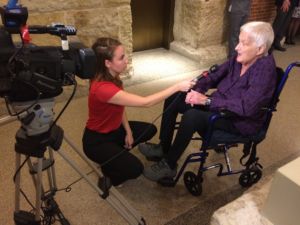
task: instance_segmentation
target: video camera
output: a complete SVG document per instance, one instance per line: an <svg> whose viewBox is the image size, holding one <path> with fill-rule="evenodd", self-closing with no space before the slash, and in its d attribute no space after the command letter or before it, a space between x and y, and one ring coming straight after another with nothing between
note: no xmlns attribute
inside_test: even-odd
<svg viewBox="0 0 300 225"><path fill-rule="evenodd" d="M68 44L67 36L72 35L76 35L76 29L71 26L67 26L60 24L53 24L49 26L27 26L28 11L26 7L22 7L22 5L18 5L17 0L9 0L6 6L0 8L1 15L3 26L0 27L0 97L7 97L12 102L21 102L54 97L59 95L62 91L62 86L70 84L68 77L75 75L83 79L89 79L93 77L95 73L96 60L93 49L85 48L81 45ZM48 34L55 35L61 38L62 43L62 47L46 46L37 46L30 43L30 34ZM19 44L14 44L11 34L20 34L22 42Z"/></svg>

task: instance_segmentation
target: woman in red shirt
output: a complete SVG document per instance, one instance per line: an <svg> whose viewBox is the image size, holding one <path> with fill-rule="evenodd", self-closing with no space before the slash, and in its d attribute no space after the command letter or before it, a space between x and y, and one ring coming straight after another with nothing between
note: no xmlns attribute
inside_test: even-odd
<svg viewBox="0 0 300 225"><path fill-rule="evenodd" d="M133 179L137 177L142 173L144 168L140 160L128 151L139 143L144 142L152 138L157 131L155 125L143 122L133 121L128 122L124 108L124 106L143 107L147 107L152 106L160 102L176 92L181 91L188 91L195 83L192 81L184 81L176 84L157 93L144 97L129 93L123 90L122 82L120 78L120 73L126 69L128 63L123 46L119 41L109 38L98 38L92 47L97 57L96 74L91 83L88 101L89 112L89 116L83 136L83 148L86 155L92 160L100 164L103 174L110 179L113 185L118 185L129 179Z"/></svg>

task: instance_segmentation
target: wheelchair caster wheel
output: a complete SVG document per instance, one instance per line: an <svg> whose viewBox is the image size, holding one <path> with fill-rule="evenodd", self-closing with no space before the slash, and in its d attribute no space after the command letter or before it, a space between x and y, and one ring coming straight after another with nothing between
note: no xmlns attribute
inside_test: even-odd
<svg viewBox="0 0 300 225"><path fill-rule="evenodd" d="M240 177L239 180L240 185L243 187L249 187L256 183L261 179L262 175L262 171L260 169L256 168L255 169L251 169L243 172Z"/></svg>
<svg viewBox="0 0 300 225"><path fill-rule="evenodd" d="M257 168L250 170L250 171L252 182L252 184L254 184L258 182L261 178L262 176L262 171L258 168Z"/></svg>
<svg viewBox="0 0 300 225"><path fill-rule="evenodd" d="M200 178L194 173L189 171L184 174L184 182L186 187L191 194L195 196L200 196L202 192L202 178Z"/></svg>

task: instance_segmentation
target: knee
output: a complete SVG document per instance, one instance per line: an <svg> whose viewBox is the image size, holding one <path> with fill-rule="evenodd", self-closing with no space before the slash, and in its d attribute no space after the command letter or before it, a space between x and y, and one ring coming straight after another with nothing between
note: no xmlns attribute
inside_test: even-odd
<svg viewBox="0 0 300 225"><path fill-rule="evenodd" d="M198 119L199 116L197 112L200 111L195 109L191 109L187 111L183 114L181 121L182 122L187 123L191 123L197 119Z"/></svg>
<svg viewBox="0 0 300 225"><path fill-rule="evenodd" d="M187 126L194 129L194 130L199 128L198 127L208 126L207 125L207 121L209 118L209 114L206 112L201 110L195 109L190 109L183 114L181 122L181 126Z"/></svg>
<svg viewBox="0 0 300 225"><path fill-rule="evenodd" d="M165 100L164 105L164 109L168 108L168 112L170 113L172 111L178 111L181 106L186 104L185 101L185 99L186 93L180 92L176 92ZM170 107L172 108L169 108Z"/></svg>

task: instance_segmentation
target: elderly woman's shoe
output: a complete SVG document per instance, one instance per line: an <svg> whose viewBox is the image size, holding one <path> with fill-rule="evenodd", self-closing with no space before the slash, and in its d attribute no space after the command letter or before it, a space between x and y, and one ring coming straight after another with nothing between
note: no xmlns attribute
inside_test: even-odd
<svg viewBox="0 0 300 225"><path fill-rule="evenodd" d="M138 145L138 147L139 151L145 156L147 160L152 161L156 161L156 162L161 160L164 154L163 151L162 146L160 144L146 143L142 143Z"/></svg>
<svg viewBox="0 0 300 225"><path fill-rule="evenodd" d="M164 178L173 178L175 177L177 173L177 169L172 169L168 164L165 159L162 159L162 160L144 169L143 174L147 179L154 181L158 181Z"/></svg>

